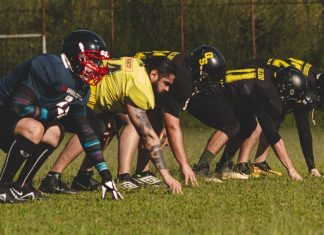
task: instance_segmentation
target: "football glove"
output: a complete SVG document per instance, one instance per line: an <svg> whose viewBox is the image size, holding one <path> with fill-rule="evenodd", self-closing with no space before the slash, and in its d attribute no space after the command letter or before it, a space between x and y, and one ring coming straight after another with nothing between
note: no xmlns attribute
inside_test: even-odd
<svg viewBox="0 0 324 235"><path fill-rule="evenodd" d="M106 181L106 182L102 184L101 189L102 187L102 199L105 199L106 197L107 191L110 192L113 200L117 200L121 199L124 200L123 196L118 191L114 182L112 180L110 181Z"/></svg>
<svg viewBox="0 0 324 235"><path fill-rule="evenodd" d="M69 111L70 107L69 106L70 102L66 101L64 101L57 103L53 108L49 110L49 117L51 117L53 119L59 119L67 115Z"/></svg>

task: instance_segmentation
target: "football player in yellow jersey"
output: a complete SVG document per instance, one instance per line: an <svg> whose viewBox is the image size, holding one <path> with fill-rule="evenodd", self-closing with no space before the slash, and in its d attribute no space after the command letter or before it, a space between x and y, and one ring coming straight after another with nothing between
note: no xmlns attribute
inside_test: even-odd
<svg viewBox="0 0 324 235"><path fill-rule="evenodd" d="M281 59L276 58L264 59L255 59L249 60L243 63L242 67L253 67L270 69L273 73L277 72L281 69L287 67L292 66L301 71L306 77L310 84L312 90L314 91L318 90L320 92L317 96L318 101L316 101L315 109L321 109L320 106L324 103L319 99L322 95L320 88L323 88L320 83L322 82L324 78L323 73L320 73L319 69L308 63L295 58ZM257 177L259 174L276 175L281 175L281 172L273 171L266 161L266 157L268 152L268 147L269 145L263 134L261 135L262 130L259 125L249 138L245 145L242 145L238 160L238 164L243 164L248 162L249 156L255 144L259 138L259 145L256 154L252 171ZM304 107L294 107L293 109L285 111L284 115L288 112L293 112L295 119L301 146L306 163L311 176L322 176L316 168L315 163L312 144L312 137L309 122L309 112L310 110ZM219 164L218 167L221 168L223 164ZM221 158L221 162L225 161Z"/></svg>
<svg viewBox="0 0 324 235"><path fill-rule="evenodd" d="M219 152L228 139L232 136L236 134L239 128L231 108L219 88L219 80L222 79L225 73L225 61L223 55L216 48L206 45L196 48L188 57L177 52L167 51L138 52L135 56L145 61L149 58L154 57L165 57L171 60L175 63L177 69L175 82L171 87L169 92L164 94L159 100L159 107L153 111L149 111L148 116L154 120L156 132L160 132L164 124L171 149L180 166L185 179L186 185L190 183L195 187L198 183L194 172L189 165L187 155L184 146L179 114L182 107L195 117L205 124L213 128L217 129L210 137L202 155L202 159L209 158ZM149 173L148 162L145 152L139 150L139 156L137 162L136 174L130 178L132 155L120 155L123 161L119 170L118 178L128 186L134 188L138 187L137 183L146 183L146 178ZM198 171L205 181L220 182L218 178L208 176L209 164L208 169L203 172Z"/></svg>
<svg viewBox="0 0 324 235"><path fill-rule="evenodd" d="M137 59L129 57L123 57L118 59L111 59L108 63L109 73L96 87L92 87L88 106L90 107L89 112L101 113L107 111L128 114L130 120L140 137L146 150L147 150L153 163L162 176L164 181L170 189L172 193L177 194L182 193L182 188L180 183L171 176L165 165L159 139L152 127L146 115L146 110L155 108L155 99L154 94L157 95L168 91L175 78L175 70L172 62L164 58L153 58L145 64L141 61ZM49 173L62 173L67 166L82 150L78 140L75 135L69 142L54 165ZM52 190L58 185L51 185L51 181L48 177L43 180L41 187L42 191L53 192L63 192ZM123 135L123 130L119 140L120 145L127 145L129 144L127 135Z"/></svg>

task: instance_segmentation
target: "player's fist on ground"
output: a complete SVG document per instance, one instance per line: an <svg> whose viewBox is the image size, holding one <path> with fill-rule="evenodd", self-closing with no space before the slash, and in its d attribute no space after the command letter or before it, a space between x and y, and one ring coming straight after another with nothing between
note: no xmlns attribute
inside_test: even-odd
<svg viewBox="0 0 324 235"><path fill-rule="evenodd" d="M112 199L117 200L122 199L122 200L124 199L122 195L118 191L116 186L114 182L111 180L112 181L107 181L102 184L102 199L105 199L106 197L107 192L111 193Z"/></svg>
<svg viewBox="0 0 324 235"><path fill-rule="evenodd" d="M287 171L289 172L288 173L292 181L302 181L303 179L295 169L291 169Z"/></svg>

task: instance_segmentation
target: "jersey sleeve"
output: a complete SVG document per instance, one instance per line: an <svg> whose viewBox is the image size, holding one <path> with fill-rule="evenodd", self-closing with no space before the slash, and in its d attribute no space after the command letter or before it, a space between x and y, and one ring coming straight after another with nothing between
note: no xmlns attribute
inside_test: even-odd
<svg viewBox="0 0 324 235"><path fill-rule="evenodd" d="M304 157L309 170L315 168L315 164L314 157L312 142L312 136L309 123L309 112L307 111L303 111L297 110L293 112L295 119L298 132L299 138L300 143Z"/></svg>
<svg viewBox="0 0 324 235"><path fill-rule="evenodd" d="M162 112L168 113L175 117L179 118L180 114L180 102L168 93L165 93L161 95L160 100L160 104Z"/></svg>
<svg viewBox="0 0 324 235"><path fill-rule="evenodd" d="M77 130L77 134L80 140L82 146L90 162L94 165L101 164L99 163L105 162L100 142L89 122L87 118L86 107L85 105L77 105L73 107L72 106L71 114L74 121L74 129Z"/></svg>
<svg viewBox="0 0 324 235"><path fill-rule="evenodd" d="M128 87L126 96L138 107L145 110L152 109L154 109L155 105L155 99L151 83L145 70L144 66L143 66L139 64L135 61L133 70L137 70L137 72L133 74L135 75L129 74L126 76L131 76L129 77L127 86L130 86Z"/></svg>

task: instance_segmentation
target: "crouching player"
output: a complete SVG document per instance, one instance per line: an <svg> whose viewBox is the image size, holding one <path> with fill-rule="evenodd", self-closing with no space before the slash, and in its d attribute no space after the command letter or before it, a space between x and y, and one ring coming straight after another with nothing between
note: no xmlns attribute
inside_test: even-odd
<svg viewBox="0 0 324 235"><path fill-rule="evenodd" d="M323 103L321 97L323 97L323 86L324 74L320 72L318 68L310 64L295 58L281 59L274 58L266 59L259 58L261 59L255 59L249 60L243 63L242 67L249 67L254 66L260 68L267 68L275 73L284 68L291 66L300 71L301 71L306 78L306 82L309 84L310 90L308 93L306 102L300 102L297 104L294 102L284 102L284 107L281 121L283 121L286 114L292 112L294 116L302 150L310 175L315 177L320 176L320 172L316 169L312 143L312 135L310 130L309 115L310 110L314 107L320 110ZM269 145L264 135L260 135L262 131L260 127L257 127L247 144L242 146L238 159L238 164L245 167L236 167L235 170L240 170L242 174L247 174L252 173L253 176L259 176L260 174L273 175L281 175L280 172L272 170L266 160ZM248 159L254 144L259 137L259 143L252 169L249 166ZM282 98L288 100L290 94L286 93L282 93ZM226 156L230 158L232 156Z"/></svg>
<svg viewBox="0 0 324 235"><path fill-rule="evenodd" d="M107 65L109 72L97 87L92 87L88 106L97 114L107 111L111 112L128 114L130 121L135 128L143 143L145 148L149 155L151 160L162 176L164 181L173 193L177 194L182 192L181 184L171 176L166 167L164 162L159 139L152 127L146 115L146 110L155 108L155 101L154 94L159 94L168 91L175 78L175 71L173 63L164 58L153 58L145 64L137 59L129 57L122 57L118 59L112 59L108 61ZM42 182L40 189L43 191L53 193L66 193L65 191L55 190L56 185L51 184L51 178L55 174L61 174L68 165L82 150L81 146L77 145L78 141L76 135L70 141L46 177ZM119 141L121 145L127 147L130 143L125 140L122 133Z"/></svg>
<svg viewBox="0 0 324 235"><path fill-rule="evenodd" d="M10 73L1 80L0 88L1 106L1 125L0 129L1 141L1 147L8 153L0 175L1 191L0 198L1 202L21 202L29 199L33 200L41 197L41 193L33 188L32 181L37 172L62 139L64 132L57 120L67 115L72 118L83 147L92 163L98 170L102 180L103 198L108 190L114 199L122 198L115 186L102 154L99 142L88 122L86 115L86 105L90 93L89 84L96 85L106 73L107 68L102 67L102 60L109 59L105 43L99 35L87 30L79 30L72 33L65 38L62 47L62 53L61 57L54 55L40 55L18 66ZM16 182L12 183L14 176L25 161L25 164Z"/></svg>

